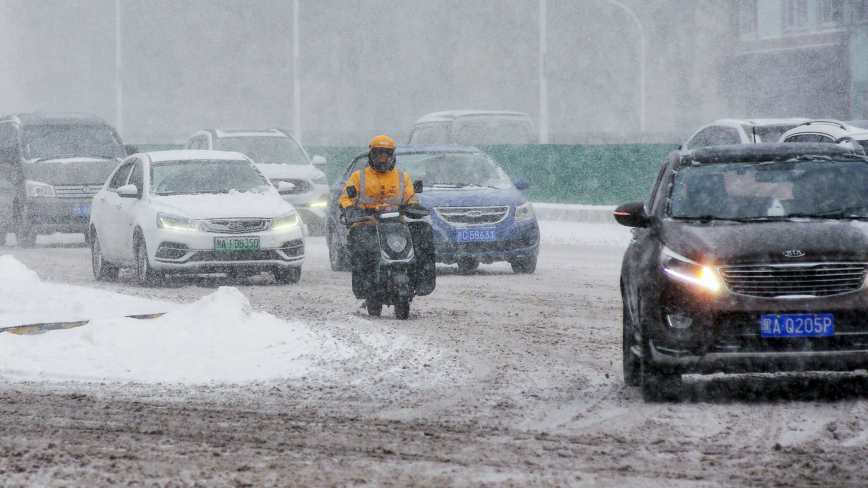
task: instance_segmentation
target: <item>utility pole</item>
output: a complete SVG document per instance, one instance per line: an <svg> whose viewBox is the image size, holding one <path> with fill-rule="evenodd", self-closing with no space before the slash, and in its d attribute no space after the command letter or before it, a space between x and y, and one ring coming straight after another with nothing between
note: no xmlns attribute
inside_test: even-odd
<svg viewBox="0 0 868 488"><path fill-rule="evenodd" d="M303 133L301 118L301 99L299 69L300 47L299 18L299 0L293 0L293 111L294 123L293 121L294 136L301 145Z"/></svg>
<svg viewBox="0 0 868 488"><path fill-rule="evenodd" d="M539 0L540 15L539 40L540 47L539 58L539 85L540 120L539 125L540 129L539 144L548 144L548 103L547 90L546 67L546 56L547 46L546 39L547 35L546 16L546 0Z"/></svg>
<svg viewBox="0 0 868 488"><path fill-rule="evenodd" d="M122 71L122 61L121 22L121 0L115 0L115 28L116 70L115 72L116 82L115 86L116 90L116 107L115 126L117 131L123 136L124 125L123 120L122 89L121 77Z"/></svg>

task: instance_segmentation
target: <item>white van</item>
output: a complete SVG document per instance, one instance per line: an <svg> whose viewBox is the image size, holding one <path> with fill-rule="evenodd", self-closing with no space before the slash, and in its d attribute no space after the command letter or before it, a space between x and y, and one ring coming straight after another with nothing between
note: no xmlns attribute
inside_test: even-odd
<svg viewBox="0 0 868 488"><path fill-rule="evenodd" d="M408 143L411 146L458 145L474 146L482 145L519 144L532 144L537 142L532 122L528 114L519 112L497 111L448 111L431 113L422 117L416 122Z"/></svg>

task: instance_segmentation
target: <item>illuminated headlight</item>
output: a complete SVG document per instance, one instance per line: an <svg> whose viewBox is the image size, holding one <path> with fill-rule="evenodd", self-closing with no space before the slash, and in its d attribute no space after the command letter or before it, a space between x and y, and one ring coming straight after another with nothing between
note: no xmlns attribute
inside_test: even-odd
<svg viewBox="0 0 868 488"><path fill-rule="evenodd" d="M157 213L157 228L167 229L193 231L198 231L198 224L196 220L180 216L163 213Z"/></svg>
<svg viewBox="0 0 868 488"><path fill-rule="evenodd" d="M279 230L297 226L301 223L300 219L297 213L291 212L280 216L273 219L271 227L272 230Z"/></svg>
<svg viewBox="0 0 868 488"><path fill-rule="evenodd" d="M326 185L328 184L328 180L326 176L327 175L321 175L317 176L312 179L313 183L321 185Z"/></svg>
<svg viewBox="0 0 868 488"><path fill-rule="evenodd" d="M515 207L514 221L523 221L530 220L535 218L535 213L532 206L531 202L526 202L522 204Z"/></svg>
<svg viewBox="0 0 868 488"><path fill-rule="evenodd" d="M387 243L390 248L395 252L399 253L403 251L407 244L407 239L400 235L389 235L387 238Z"/></svg>
<svg viewBox="0 0 868 488"><path fill-rule="evenodd" d="M718 291L721 287L721 283L715 270L709 267L705 267L698 263L675 253L669 249L664 247L662 252L661 261L664 273L676 279L698 285L712 291Z"/></svg>
<svg viewBox="0 0 868 488"><path fill-rule="evenodd" d="M55 197L55 190L53 186L44 183L33 181L27 180L25 183L26 189L26 193L28 197Z"/></svg>
<svg viewBox="0 0 868 488"><path fill-rule="evenodd" d="M319 201L310 204L311 207L326 207L328 203L328 197L327 195L323 195L317 200Z"/></svg>

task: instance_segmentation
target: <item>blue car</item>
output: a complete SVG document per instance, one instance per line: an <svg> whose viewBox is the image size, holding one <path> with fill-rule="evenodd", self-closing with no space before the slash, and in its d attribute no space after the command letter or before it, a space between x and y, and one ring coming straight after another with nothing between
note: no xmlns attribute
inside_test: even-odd
<svg viewBox="0 0 868 488"><path fill-rule="evenodd" d="M413 182L422 181L425 189L418 196L420 203L430 209L436 248L436 262L446 264L457 264L461 273L469 273L478 267L480 263L509 262L515 273L531 273L535 271L539 249L539 229L533 208L520 191L529 188L530 182L518 177L514 183L489 155L474 147L400 147L396 149L396 166L409 174ZM367 152L354 159L334 186L330 187L326 233L331 266L336 271L350 270L349 253L347 247L347 230L340 222L340 209L338 201L352 172L367 167Z"/></svg>

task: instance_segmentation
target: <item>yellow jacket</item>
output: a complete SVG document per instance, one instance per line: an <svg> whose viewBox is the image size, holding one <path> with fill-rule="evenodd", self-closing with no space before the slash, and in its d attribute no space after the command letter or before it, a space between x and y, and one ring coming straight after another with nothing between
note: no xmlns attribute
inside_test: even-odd
<svg viewBox="0 0 868 488"><path fill-rule="evenodd" d="M378 209L383 205L404 205L418 202L413 185L408 174L393 168L389 173L380 173L367 166L364 170L355 171L349 178L346 184L342 195L338 201L342 208L357 204L365 208L373 208ZM359 194L358 199L352 200L347 194L345 189L350 186L354 186ZM364 190L361 188L364 181Z"/></svg>

